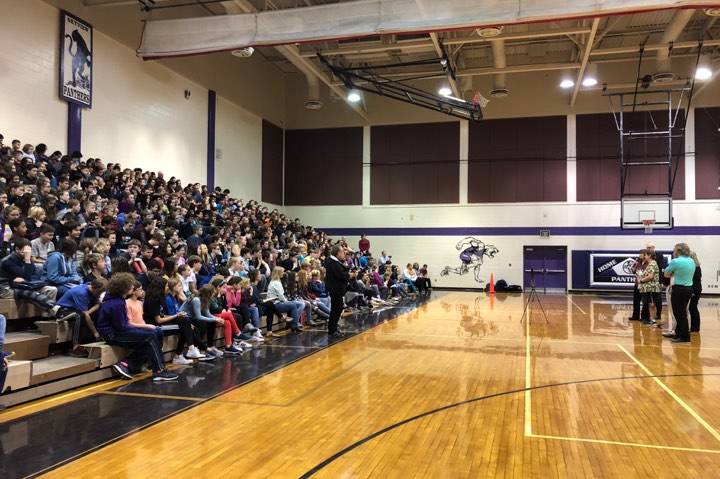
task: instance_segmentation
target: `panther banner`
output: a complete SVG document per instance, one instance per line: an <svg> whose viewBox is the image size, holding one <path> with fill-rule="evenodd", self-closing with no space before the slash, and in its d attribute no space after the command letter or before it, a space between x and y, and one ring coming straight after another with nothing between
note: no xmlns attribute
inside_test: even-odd
<svg viewBox="0 0 720 479"><path fill-rule="evenodd" d="M92 108L92 65L93 29L91 25L67 12L61 11L60 44L60 97L65 100L79 105L86 108Z"/></svg>
<svg viewBox="0 0 720 479"><path fill-rule="evenodd" d="M590 286L605 286L634 288L635 276L632 270L637 257L637 253L630 253L613 252L609 253L590 253ZM663 254L667 262L671 259L671 255L667 254Z"/></svg>

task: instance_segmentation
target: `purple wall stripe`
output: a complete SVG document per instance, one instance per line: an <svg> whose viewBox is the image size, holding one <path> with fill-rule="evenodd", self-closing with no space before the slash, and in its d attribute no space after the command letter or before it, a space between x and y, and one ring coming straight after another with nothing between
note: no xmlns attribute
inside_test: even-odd
<svg viewBox="0 0 720 479"><path fill-rule="evenodd" d="M364 234L375 236L461 236L480 235L503 236L539 236L541 230L549 230L551 236L596 236L600 235L613 236L645 236L644 229L630 230L624 230L619 227L597 226L587 227L452 227L420 228L317 228L332 236L357 236ZM720 235L720 226L677 226L672 229L655 229L651 235L676 236L686 236L690 235L711 236Z"/></svg>

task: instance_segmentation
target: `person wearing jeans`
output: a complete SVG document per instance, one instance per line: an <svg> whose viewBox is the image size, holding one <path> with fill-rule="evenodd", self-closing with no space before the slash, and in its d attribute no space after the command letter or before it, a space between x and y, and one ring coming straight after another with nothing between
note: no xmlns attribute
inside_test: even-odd
<svg viewBox="0 0 720 479"><path fill-rule="evenodd" d="M100 306L98 301L100 296L105 290L108 281L103 278L94 279L91 283L76 286L67 291L58 302L61 308L59 315L63 316L73 314L74 318L73 325L73 336L72 340L74 348L70 355L76 357L88 357L89 352L83 347L79 345L80 341L81 331L83 324L88 328L97 342L102 339L94 324L93 319Z"/></svg>
<svg viewBox="0 0 720 479"><path fill-rule="evenodd" d="M303 302L288 301L284 293L284 289L282 285L281 279L284 273L284 267L277 266L273 269L270 282L268 286L266 301L272 302L276 312L281 313L286 313L290 315L292 319L291 326L291 330L294 334L303 331L299 321L301 313L305 306Z"/></svg>
<svg viewBox="0 0 720 479"><path fill-rule="evenodd" d="M107 292L100 308L97 328L103 338L108 344L130 349L131 353L125 358L113 366L116 373L125 379L132 379L132 374L138 372L144 363L148 362L153 372L153 381L157 382L178 380L178 375L170 372L165 369L162 356L161 346L158 342L156 333L148 329L133 328L129 323L127 312L126 297L130 295L134 288L135 279L130 273L118 273L112 277L107 286Z"/></svg>
<svg viewBox="0 0 720 479"><path fill-rule="evenodd" d="M213 359L223 356L223 352L215 347L215 329L218 324L224 326L225 322L223 318L213 316L209 310L209 306L211 299L216 295L216 290L211 284L207 284L198 290L198 294L186 302L183 306L182 310L186 312L191 320L196 332L196 336L198 339L198 346L203 354L207 357Z"/></svg>
<svg viewBox="0 0 720 479"><path fill-rule="evenodd" d="M664 271L665 277L674 277L675 281L672 291L671 302L673 312L676 322L675 335L672 339L673 342L690 342L690 336L687 311L688 306L693 294L693 278L696 268L695 263L690 257L690 251L689 246L685 243L679 243L675 245L673 253L674 258L670 261Z"/></svg>

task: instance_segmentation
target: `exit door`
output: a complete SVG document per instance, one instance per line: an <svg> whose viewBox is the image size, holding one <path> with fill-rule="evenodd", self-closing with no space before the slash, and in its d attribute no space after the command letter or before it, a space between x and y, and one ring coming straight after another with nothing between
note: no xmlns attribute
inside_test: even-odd
<svg viewBox="0 0 720 479"><path fill-rule="evenodd" d="M524 246L524 279L523 283L524 289L530 289L532 280L534 278L535 288L541 292L565 292L567 288L567 247L563 246Z"/></svg>

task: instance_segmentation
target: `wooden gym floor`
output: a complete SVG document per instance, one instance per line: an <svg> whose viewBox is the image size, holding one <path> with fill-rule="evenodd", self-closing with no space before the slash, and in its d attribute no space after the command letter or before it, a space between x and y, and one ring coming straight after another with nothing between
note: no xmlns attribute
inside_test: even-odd
<svg viewBox="0 0 720 479"><path fill-rule="evenodd" d="M592 477L720 477L720 408L716 407L720 391L720 318L716 298L701 299L702 331L688 344L675 345L662 338L658 329L625 320L631 309L629 296L570 295L540 295L549 318L546 322L537 304L531 307L530 320L521 322L524 297L456 292L436 294L423 306L186 410L47 473L44 478L149 477L365 478ZM138 400L126 412L131 417L162 397L162 392L144 400L143 393L128 393ZM168 394L167 402L182 401L184 397Z"/></svg>

